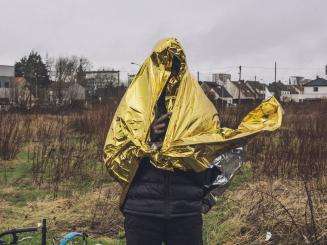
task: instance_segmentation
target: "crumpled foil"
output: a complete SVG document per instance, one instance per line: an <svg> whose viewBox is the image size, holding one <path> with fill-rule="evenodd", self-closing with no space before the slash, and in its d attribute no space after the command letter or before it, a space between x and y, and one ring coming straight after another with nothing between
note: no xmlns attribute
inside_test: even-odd
<svg viewBox="0 0 327 245"><path fill-rule="evenodd" d="M263 131L273 131L281 127L282 117L282 109L278 101L273 97L264 101L244 118L237 129L224 128L220 126L218 113L215 107L207 97L198 82L190 72L187 65L184 51L178 40L174 38L167 38L158 43L151 54L144 62L139 71L128 88L118 107L110 127L106 140L104 150L104 160L111 175L122 184L126 192L137 170L141 157L149 157L155 167L171 171L178 169L184 171L191 170L199 172L208 168L216 156L238 146L243 145L245 141ZM154 108L161 93L167 83L165 100L167 111L172 113L161 149L152 147L149 133L151 125L155 118ZM172 62L174 56L178 58L181 64L181 68L177 78L169 79L171 74Z"/></svg>
<svg viewBox="0 0 327 245"><path fill-rule="evenodd" d="M244 151L243 147L238 147L222 154L215 158L211 166L210 167L216 166L217 167L221 170L221 174L217 176L216 180L209 186L205 186L208 188L213 189L226 186L234 176L239 169L240 169L244 162Z"/></svg>

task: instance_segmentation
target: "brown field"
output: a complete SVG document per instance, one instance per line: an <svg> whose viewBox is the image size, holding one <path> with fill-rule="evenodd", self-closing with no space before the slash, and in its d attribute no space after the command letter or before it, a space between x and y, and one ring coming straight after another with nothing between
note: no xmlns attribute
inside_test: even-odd
<svg viewBox="0 0 327 245"><path fill-rule="evenodd" d="M102 150L107 131L116 107L117 103L98 105L88 111L53 114L23 113L0 114L0 231L12 227L35 224L43 217L47 218L52 231L59 234L70 229L84 230L95 237L109 237L116 240L103 240L104 244L123 242L122 218L117 206L119 188L108 175L102 161ZM204 216L205 224L204 239L207 244L263 244L267 232L272 232L272 239L266 244L323 244L327 242L327 131L327 102L302 103L284 105L285 112L282 127L277 132L263 134L251 140L246 147L247 163L233 181L227 191L218 198L218 203L210 213ZM223 126L236 127L240 120L253 106L243 105L234 108L218 108Z"/></svg>

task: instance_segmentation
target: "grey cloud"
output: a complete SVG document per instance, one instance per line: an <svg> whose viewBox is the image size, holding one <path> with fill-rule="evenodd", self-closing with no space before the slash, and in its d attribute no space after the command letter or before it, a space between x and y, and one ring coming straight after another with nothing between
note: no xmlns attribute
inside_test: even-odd
<svg viewBox="0 0 327 245"><path fill-rule="evenodd" d="M237 65L271 67L276 59L280 67L301 67L306 69L279 70L279 79L287 79L287 76L297 73L312 77L318 73L322 75L323 67L327 62L326 32L327 20L325 12L327 4L326 0L313 0L309 1L297 0L250 0L242 1L230 0L216 1L212 0L202 1L175 1L171 0L161 1L140 0L136 1L80 0L60 0L54 1L32 0L27 1L15 0L1 0L2 18L0 25L0 64L12 64L32 49L36 49L44 55L48 52L50 56L67 55L85 55L93 62L95 67L109 66L132 72L138 69L130 65L131 61L142 62L157 41L165 36L177 36L185 47L191 69L207 73L215 71L230 71L236 77ZM250 78L256 75L267 80L272 80L272 71L268 69L245 69L244 76ZM312 67L318 70L307 69Z"/></svg>

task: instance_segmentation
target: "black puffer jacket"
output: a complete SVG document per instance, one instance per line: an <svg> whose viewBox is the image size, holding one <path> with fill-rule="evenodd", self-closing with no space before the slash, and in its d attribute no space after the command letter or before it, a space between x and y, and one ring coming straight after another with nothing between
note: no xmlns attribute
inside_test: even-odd
<svg viewBox="0 0 327 245"><path fill-rule="evenodd" d="M200 214L202 209L202 200L206 193L204 185L216 178L219 173L219 169L210 169L201 173L178 171L173 172L159 169L154 167L150 162L148 158L144 158L140 163L140 165L127 194L123 208L123 213L144 215L165 218L170 218Z"/></svg>

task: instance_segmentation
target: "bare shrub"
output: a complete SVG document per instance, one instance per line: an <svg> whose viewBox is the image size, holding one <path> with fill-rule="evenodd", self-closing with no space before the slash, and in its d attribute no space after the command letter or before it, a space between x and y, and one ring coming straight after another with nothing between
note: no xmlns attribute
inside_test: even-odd
<svg viewBox="0 0 327 245"><path fill-rule="evenodd" d="M294 105L288 105L284 106L285 112L283 125L280 130L257 137L250 142L247 147L247 155L249 160L253 163L254 169L257 173L255 176L262 176L262 174L269 177L277 177L301 179L305 178L308 179L315 178L317 181L327 175L327 144L324 143L327 136L327 128L324 123L327 119L327 102L317 103L313 103Z"/></svg>
<svg viewBox="0 0 327 245"><path fill-rule="evenodd" d="M118 100L112 100L111 103L101 104L95 106L92 111L88 111L81 113L77 113L73 115L70 120L69 127L74 130L74 132L86 135L92 136L94 139L97 146L98 155L98 159L102 162L102 153L106 137L112 120L115 112L118 105Z"/></svg>
<svg viewBox="0 0 327 245"><path fill-rule="evenodd" d="M31 121L29 117L25 115L14 114L4 113L6 114L0 113L0 158L4 160L10 160L16 157L24 143L27 139L28 131L29 133L30 125Z"/></svg>
<svg viewBox="0 0 327 245"><path fill-rule="evenodd" d="M72 142L73 140L66 138L52 142L47 145L39 145L35 146L33 154L32 165L33 180L38 185L46 184L47 187L52 190L54 196L55 198L60 190L61 185L68 181L74 181L72 182L82 184L97 179L101 173L97 168L99 165L91 160L95 161L92 155L93 153L88 149L92 146L86 138L80 139L75 139L77 142ZM66 193L71 193L65 189ZM69 186L66 187L69 189Z"/></svg>
<svg viewBox="0 0 327 245"><path fill-rule="evenodd" d="M34 183L39 186L45 186L52 190L54 198L60 191L69 194L73 184L83 186L89 182L96 186L100 186L105 181L111 181L102 162L101 154L104 141L108 123L110 123L110 116L113 113L107 112L106 107L102 107L93 111L89 111L77 114L52 116L50 120L42 120L37 123L37 130L35 133L35 142L32 154L32 174Z"/></svg>
<svg viewBox="0 0 327 245"><path fill-rule="evenodd" d="M302 203L294 210L294 203L285 203L286 198L279 195L279 190L271 190L267 188L254 190L247 195L260 198L252 198L254 202L250 208L251 212L247 216L247 221L253 229L246 235L250 236L244 241L248 242L256 240L260 232L270 229L274 234L274 243L292 243L322 244L327 241L326 232L326 213L322 210L326 208L327 180L327 146L325 142L327 137L327 128L325 124L327 117L327 101L283 105L285 112L282 127L275 132L263 134L251 140L246 147L246 158L252 163L253 177L256 182L261 180L270 181L276 179L295 180L301 190L300 194L291 194L300 196L296 202ZM220 111L220 117L223 125L236 127L242 119L245 110L249 111L251 106L245 106L237 108L228 108ZM284 192L287 193L287 187Z"/></svg>

